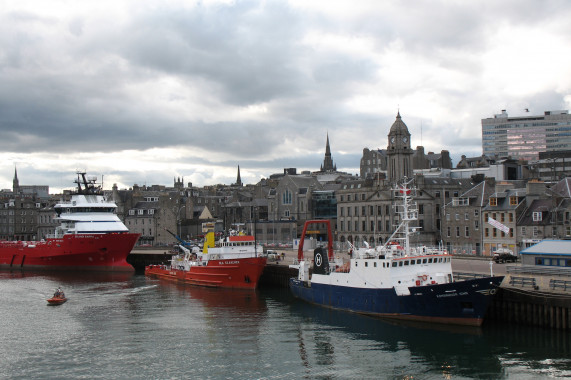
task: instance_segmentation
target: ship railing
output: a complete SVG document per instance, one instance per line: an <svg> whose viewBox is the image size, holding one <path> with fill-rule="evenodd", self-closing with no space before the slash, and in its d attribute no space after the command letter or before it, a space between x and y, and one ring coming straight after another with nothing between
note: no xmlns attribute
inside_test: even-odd
<svg viewBox="0 0 571 380"><path fill-rule="evenodd" d="M454 279L454 281L462 281L481 278L485 278L490 277L489 274L476 273L464 272L455 272L453 273Z"/></svg>

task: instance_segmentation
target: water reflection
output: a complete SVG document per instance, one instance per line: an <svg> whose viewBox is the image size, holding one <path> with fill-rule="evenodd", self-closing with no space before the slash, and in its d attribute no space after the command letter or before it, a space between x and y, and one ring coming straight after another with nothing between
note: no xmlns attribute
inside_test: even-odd
<svg viewBox="0 0 571 380"><path fill-rule="evenodd" d="M393 366L365 364L375 371L386 370L392 376L416 376L420 373L437 375L447 378L502 378L516 376L520 378L533 378L544 376L568 377L571 373L570 346L571 338L569 333L522 326L500 325L486 325L482 328L390 321L314 306L279 294L274 296L289 307L293 316L299 323L297 338L299 342L299 357L304 366L310 368L312 362L319 366L330 366L339 365L340 355L353 355L355 350L363 357L367 357L369 352L376 351L378 357L393 357ZM355 344L349 350L342 342L348 338Z"/></svg>

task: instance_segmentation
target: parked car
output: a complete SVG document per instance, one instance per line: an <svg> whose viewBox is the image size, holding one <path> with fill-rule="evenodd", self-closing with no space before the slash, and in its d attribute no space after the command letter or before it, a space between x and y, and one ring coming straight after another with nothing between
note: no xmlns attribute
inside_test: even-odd
<svg viewBox="0 0 571 380"><path fill-rule="evenodd" d="M494 252L493 257L494 262L499 263L513 262L517 262L518 257L511 250L503 248L499 248Z"/></svg>

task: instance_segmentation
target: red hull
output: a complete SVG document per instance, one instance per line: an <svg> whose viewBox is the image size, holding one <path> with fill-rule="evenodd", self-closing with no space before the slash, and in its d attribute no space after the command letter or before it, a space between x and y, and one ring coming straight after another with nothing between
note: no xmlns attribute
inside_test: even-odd
<svg viewBox="0 0 571 380"><path fill-rule="evenodd" d="M191 267L190 271L186 271L177 269L168 269L167 267L158 265L149 266L145 268L145 274L167 280L197 286L228 288L255 289L266 264L266 257L255 257L253 258L227 259L225 260L210 260L206 266L197 266Z"/></svg>
<svg viewBox="0 0 571 380"><path fill-rule="evenodd" d="M0 241L0 268L28 269L51 269L84 270L129 271L135 270L126 260L140 234L128 233L110 233L108 234L74 234L66 235L62 238L54 239L38 242Z"/></svg>
<svg viewBox="0 0 571 380"><path fill-rule="evenodd" d="M55 297L53 297L47 300L48 304L48 305L55 306L60 305L66 302L67 300L67 298Z"/></svg>

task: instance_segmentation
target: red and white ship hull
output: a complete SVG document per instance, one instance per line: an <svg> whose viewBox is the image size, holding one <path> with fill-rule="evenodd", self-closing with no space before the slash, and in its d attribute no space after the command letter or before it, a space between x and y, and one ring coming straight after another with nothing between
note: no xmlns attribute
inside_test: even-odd
<svg viewBox="0 0 571 380"><path fill-rule="evenodd" d="M227 259L217 260L209 260L207 265L199 266L192 266L190 270L172 269L168 266L158 265L153 265L145 267L145 274L151 276L171 281L192 285L210 287L251 289L255 289L261 276L266 263L266 257L252 257L250 258Z"/></svg>
<svg viewBox="0 0 571 380"><path fill-rule="evenodd" d="M33 242L11 241L0 241L0 268L23 269L49 269L82 270L127 271L134 271L133 267L125 260L139 238L139 234L131 233L106 233L104 234L68 234L60 238L49 238L44 241Z"/></svg>

